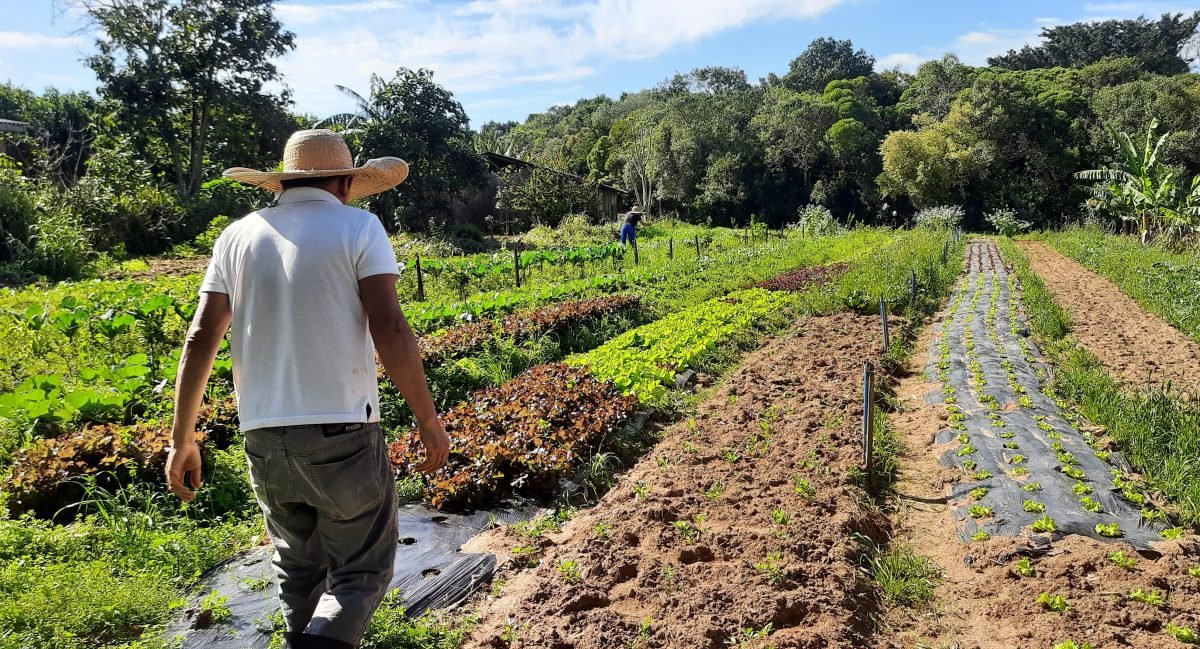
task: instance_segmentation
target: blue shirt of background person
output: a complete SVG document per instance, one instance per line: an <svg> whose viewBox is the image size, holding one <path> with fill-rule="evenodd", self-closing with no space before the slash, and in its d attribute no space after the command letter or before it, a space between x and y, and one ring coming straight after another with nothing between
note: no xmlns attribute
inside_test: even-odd
<svg viewBox="0 0 1200 649"><path fill-rule="evenodd" d="M636 243L636 229L645 214L638 205L634 205L632 209L625 215L624 222L621 228L620 235L620 240L622 245L629 243Z"/></svg>

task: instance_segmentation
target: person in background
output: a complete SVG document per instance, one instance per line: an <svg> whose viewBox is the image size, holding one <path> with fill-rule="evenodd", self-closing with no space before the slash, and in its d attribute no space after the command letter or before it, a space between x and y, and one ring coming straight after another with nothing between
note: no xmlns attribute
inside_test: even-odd
<svg viewBox="0 0 1200 649"><path fill-rule="evenodd" d="M629 212L625 216L623 224L620 231L620 241L623 246L630 242L636 244L636 229L645 215L639 206L635 204Z"/></svg>
<svg viewBox="0 0 1200 649"><path fill-rule="evenodd" d="M170 491L191 502L201 482L201 457L194 436L198 411L221 339L230 330L233 376L251 481L275 549L273 560L288 649L354 649L391 582L398 539L396 489L380 419L376 354L415 415L427 458L414 469L432 472L446 463L450 443L429 393L416 340L399 307L396 288L399 267L387 235L376 215L347 205L352 200L387 190L406 179L409 165L398 158L378 158L356 168L342 135L320 129L295 132L286 144L282 173L230 168L224 176L277 193L274 203L231 224L218 238L200 293L198 307L185 341L178 370L172 440L166 470Z"/></svg>

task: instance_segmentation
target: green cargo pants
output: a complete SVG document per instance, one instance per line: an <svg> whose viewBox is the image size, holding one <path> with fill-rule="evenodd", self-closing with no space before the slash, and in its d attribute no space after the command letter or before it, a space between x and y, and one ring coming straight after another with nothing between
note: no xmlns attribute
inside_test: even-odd
<svg viewBox="0 0 1200 649"><path fill-rule="evenodd" d="M379 424L354 423L275 427L245 431L246 447L253 486L275 548L273 563L278 579L278 591L288 636L304 635L355 646L384 596L391 579L398 538L396 494L385 441Z"/></svg>

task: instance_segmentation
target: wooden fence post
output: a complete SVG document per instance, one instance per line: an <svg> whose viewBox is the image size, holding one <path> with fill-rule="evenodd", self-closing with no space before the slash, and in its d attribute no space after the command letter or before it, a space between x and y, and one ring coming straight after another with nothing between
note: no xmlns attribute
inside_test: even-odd
<svg viewBox="0 0 1200 649"><path fill-rule="evenodd" d="M521 283L521 276L520 255L518 247L514 247L513 251L514 261L514 268L515 286L520 289Z"/></svg>
<svg viewBox="0 0 1200 649"><path fill-rule="evenodd" d="M419 252L416 256L417 291L417 301L425 301L425 294L421 262Z"/></svg>
<svg viewBox="0 0 1200 649"><path fill-rule="evenodd" d="M668 256L669 260L673 260L673 238L669 238L669 243Z"/></svg>

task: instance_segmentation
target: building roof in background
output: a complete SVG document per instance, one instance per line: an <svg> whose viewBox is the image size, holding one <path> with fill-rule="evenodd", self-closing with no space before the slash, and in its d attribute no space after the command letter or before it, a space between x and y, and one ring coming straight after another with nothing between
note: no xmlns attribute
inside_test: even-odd
<svg viewBox="0 0 1200 649"><path fill-rule="evenodd" d="M23 134L29 131L29 124L24 122L0 118L0 132L19 133Z"/></svg>

